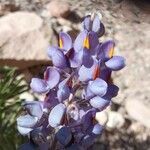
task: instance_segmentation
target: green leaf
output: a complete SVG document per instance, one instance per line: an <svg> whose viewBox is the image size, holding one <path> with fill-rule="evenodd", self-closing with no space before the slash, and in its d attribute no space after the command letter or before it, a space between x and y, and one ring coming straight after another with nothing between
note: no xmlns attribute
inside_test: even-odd
<svg viewBox="0 0 150 150"><path fill-rule="evenodd" d="M26 83L25 82L24 77L20 76L20 74L17 74L17 69L15 68L5 67L1 67L0 70L0 136L0 150L6 150L10 149L13 150L17 149L18 145L20 145L24 139L24 138L19 136L16 127L16 118L21 109L21 100L18 98L20 94L28 90L28 87Z"/></svg>

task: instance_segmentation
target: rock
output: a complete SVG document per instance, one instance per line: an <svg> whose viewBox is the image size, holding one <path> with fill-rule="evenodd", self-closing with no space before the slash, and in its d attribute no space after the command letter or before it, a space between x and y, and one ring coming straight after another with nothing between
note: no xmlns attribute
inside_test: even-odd
<svg viewBox="0 0 150 150"><path fill-rule="evenodd" d="M68 16L70 12L70 7L68 3L67 2L63 2L56 0L55 0L51 1L51 2L47 4L46 8L49 13L50 16L53 17L63 17L64 18Z"/></svg>
<svg viewBox="0 0 150 150"><path fill-rule="evenodd" d="M20 9L18 4L17 6L15 3L8 2L4 2L6 3L0 3L0 16L2 16L8 14L8 13L16 11Z"/></svg>
<svg viewBox="0 0 150 150"><path fill-rule="evenodd" d="M21 63L19 62L22 62L22 67L38 64L38 60L39 61L47 62L48 58L46 54L46 50L48 46L51 32L45 24L44 26L43 20L38 16L34 13L24 12L17 12L6 15L0 18L0 63L1 65L8 64L12 64L13 60L13 64L18 66L21 67ZM28 61L28 63L25 62Z"/></svg>
<svg viewBox="0 0 150 150"><path fill-rule="evenodd" d="M116 3L120 3L124 0L112 0Z"/></svg>
<svg viewBox="0 0 150 150"><path fill-rule="evenodd" d="M129 130L130 128L131 132L138 133L144 132L144 127L141 123L137 122L133 122L130 127Z"/></svg>
<svg viewBox="0 0 150 150"><path fill-rule="evenodd" d="M109 111L111 112L108 112L108 121L106 125L106 126L108 129L112 129L119 128L123 126L125 122L125 120L121 114L117 112L113 111Z"/></svg>
<svg viewBox="0 0 150 150"><path fill-rule="evenodd" d="M149 0L141 0L143 1L139 0L134 0L134 1L137 5L139 7L143 10L147 12L148 13L150 13L150 4Z"/></svg>
<svg viewBox="0 0 150 150"><path fill-rule="evenodd" d="M108 121L108 113L110 112L111 108L111 106L108 106L106 109L100 112L97 112L96 115L95 119L99 122L98 123L104 126L105 126Z"/></svg>
<svg viewBox="0 0 150 150"><path fill-rule="evenodd" d="M135 99L137 100L132 99L134 100L130 100L126 101L125 106L127 112L130 117L135 120L139 122L145 126L149 128L150 128L150 105L148 104L143 103L140 99Z"/></svg>
<svg viewBox="0 0 150 150"><path fill-rule="evenodd" d="M96 115L96 120L97 120L99 124L104 125L106 124L108 120L108 116L107 112L103 111L101 112L97 112Z"/></svg>

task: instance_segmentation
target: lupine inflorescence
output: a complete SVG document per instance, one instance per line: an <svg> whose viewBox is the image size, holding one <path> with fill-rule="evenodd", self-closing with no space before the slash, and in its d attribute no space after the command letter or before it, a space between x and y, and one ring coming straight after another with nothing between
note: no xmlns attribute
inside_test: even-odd
<svg viewBox="0 0 150 150"><path fill-rule="evenodd" d="M114 56L114 51L115 43L111 40L104 42L99 42L99 38L104 34L104 26L101 22L98 15L88 15L82 23L83 30L79 33L74 42L68 34L63 32L59 34L59 46L50 46L48 49L48 55L52 61L53 65L48 67L44 73L44 79L33 78L30 85L32 90L37 93L45 93L45 99L42 101L26 101L22 104L26 111L26 114L17 118L17 127L20 134L29 136L29 142L21 146L21 149L33 149L38 148L46 150L50 148L50 136L54 135L53 145L51 147L53 150L57 143L61 149L87 149L94 139L96 137L101 134L104 127L95 119L96 113L102 111L111 104L111 99L117 95L119 88L113 84L111 77L112 71L117 71L121 69L125 66L125 61L123 57L119 56Z"/></svg>

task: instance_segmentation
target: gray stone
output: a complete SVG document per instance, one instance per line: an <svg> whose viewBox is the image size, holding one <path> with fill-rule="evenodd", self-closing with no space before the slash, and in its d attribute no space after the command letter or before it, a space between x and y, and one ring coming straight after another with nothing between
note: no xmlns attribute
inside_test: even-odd
<svg viewBox="0 0 150 150"><path fill-rule="evenodd" d="M123 118L122 114L119 113L114 111L109 111L108 114L108 121L106 125L107 128L110 129L120 128L124 125L125 121L124 116Z"/></svg>
<svg viewBox="0 0 150 150"><path fill-rule="evenodd" d="M130 100L126 101L125 106L127 112L129 116L130 117L135 120L139 122L145 126L149 128L150 128L150 105L142 102L140 99L135 99L137 100L132 99L134 100Z"/></svg>
<svg viewBox="0 0 150 150"><path fill-rule="evenodd" d="M47 4L46 8L49 13L49 16L54 17L67 17L69 15L70 11L70 7L68 3L67 2L63 2L56 0L52 0L51 2Z"/></svg>
<svg viewBox="0 0 150 150"><path fill-rule="evenodd" d="M17 13L12 13L0 18L0 63L1 65L8 64L12 64L12 62L16 65L20 67L23 67L37 64L39 60L40 61L46 62L48 59L46 52L47 47L48 47L50 36L50 32L49 28L45 25L44 24L42 19L34 13L24 12L15 12ZM21 62L22 60L22 65L21 65L20 61ZM28 63L25 62L28 61Z"/></svg>

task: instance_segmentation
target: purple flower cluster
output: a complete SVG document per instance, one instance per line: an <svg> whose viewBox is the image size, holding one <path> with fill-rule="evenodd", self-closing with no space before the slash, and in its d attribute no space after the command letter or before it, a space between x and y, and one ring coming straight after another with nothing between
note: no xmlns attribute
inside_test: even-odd
<svg viewBox="0 0 150 150"><path fill-rule="evenodd" d="M50 46L48 49L48 55L52 61L53 65L48 67L44 73L44 79L33 78L30 85L33 91L37 93L45 93L46 95L44 101L26 101L23 105L27 113L24 115L17 118L17 123L18 131L23 135L28 135L30 142L21 146L21 149L33 149L38 146L42 149L49 149L49 138L51 134L55 134L55 143L57 142L62 149L86 149L92 142L94 138L101 134L104 127L95 119L96 113L104 110L111 103L111 99L117 95L119 88L112 83L111 76L112 71L117 71L122 69L125 65L125 61L123 57L119 56L114 56L114 51L115 43L111 40L104 42L99 42L99 38L104 34L104 26L97 15L85 17L83 24L83 30L79 33L74 42L68 34L63 32L59 34L59 46Z"/></svg>

